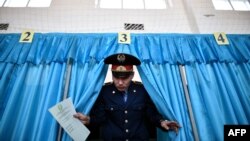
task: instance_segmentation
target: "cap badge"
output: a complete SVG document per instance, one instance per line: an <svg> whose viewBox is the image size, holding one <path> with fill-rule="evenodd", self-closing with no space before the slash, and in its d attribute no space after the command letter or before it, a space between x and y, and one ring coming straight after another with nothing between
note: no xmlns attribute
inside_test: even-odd
<svg viewBox="0 0 250 141"><path fill-rule="evenodd" d="M117 56L117 60L120 62L124 62L126 58L124 54L120 54L118 55Z"/></svg>
<svg viewBox="0 0 250 141"><path fill-rule="evenodd" d="M116 70L119 71L126 71L126 68L123 66L118 66Z"/></svg>

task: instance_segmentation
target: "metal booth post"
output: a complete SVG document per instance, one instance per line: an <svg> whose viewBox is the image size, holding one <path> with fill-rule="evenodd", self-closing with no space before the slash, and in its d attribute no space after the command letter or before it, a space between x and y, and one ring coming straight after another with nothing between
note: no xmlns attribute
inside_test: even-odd
<svg viewBox="0 0 250 141"><path fill-rule="evenodd" d="M185 98L187 105L189 113L189 117L191 121L191 125L193 130L193 133L195 141L199 141L199 138L196 124L194 118L192 107L189 94L188 88L188 84L186 78L184 66L180 65L179 64L179 69L181 76L182 83L184 90Z"/></svg>
<svg viewBox="0 0 250 141"><path fill-rule="evenodd" d="M72 58L68 58L67 63L66 71L64 75L64 79L63 81L64 85L63 89L64 87L64 91L62 100L66 99L68 95L69 86L71 74L73 60ZM57 137L57 141L61 141L62 135L62 128L59 124L58 134Z"/></svg>

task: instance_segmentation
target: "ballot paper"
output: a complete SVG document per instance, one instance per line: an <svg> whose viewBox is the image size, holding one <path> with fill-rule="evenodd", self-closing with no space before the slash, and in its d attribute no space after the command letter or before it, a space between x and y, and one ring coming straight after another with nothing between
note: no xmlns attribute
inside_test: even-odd
<svg viewBox="0 0 250 141"><path fill-rule="evenodd" d="M90 132L86 126L79 121L79 119L74 118L73 115L77 113L76 112L72 102L71 98L68 98L50 108L49 111L57 121L62 127L69 135L74 141L85 141L90 133Z"/></svg>

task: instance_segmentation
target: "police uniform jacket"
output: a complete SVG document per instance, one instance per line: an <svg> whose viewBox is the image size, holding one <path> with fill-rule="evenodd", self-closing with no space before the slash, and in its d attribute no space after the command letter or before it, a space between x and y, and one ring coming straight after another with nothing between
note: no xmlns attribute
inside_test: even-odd
<svg viewBox="0 0 250 141"><path fill-rule="evenodd" d="M144 117L146 117L156 126L160 127L160 123L162 116L158 112L155 107L148 95L145 89L141 83L139 84L136 82L131 82L127 92L128 96L126 103L123 98L123 92L118 91L112 82L103 86L98 98L91 112L90 118L90 125L101 125L101 135L104 141L147 141L149 137L147 129L145 125Z"/></svg>

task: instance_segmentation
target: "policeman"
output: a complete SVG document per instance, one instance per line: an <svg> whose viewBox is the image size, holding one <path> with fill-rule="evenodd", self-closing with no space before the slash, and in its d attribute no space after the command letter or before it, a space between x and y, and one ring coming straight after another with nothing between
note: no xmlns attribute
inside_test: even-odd
<svg viewBox="0 0 250 141"><path fill-rule="evenodd" d="M177 122L165 120L158 112L156 108L152 102L147 92L142 84L137 82L133 82L132 80L134 76L133 65L140 65L140 61L135 57L131 55L122 53L117 53L119 54L114 54L108 57L104 60L105 64L112 64L111 70L112 72L112 78L113 82L108 83L103 86L95 104L92 109L90 116L84 115L80 113L75 114L74 117L79 119L83 124L91 126L101 126L101 135L104 141L149 141L149 134L145 125L145 116L156 126L166 131L173 130L177 133L180 126Z"/></svg>

